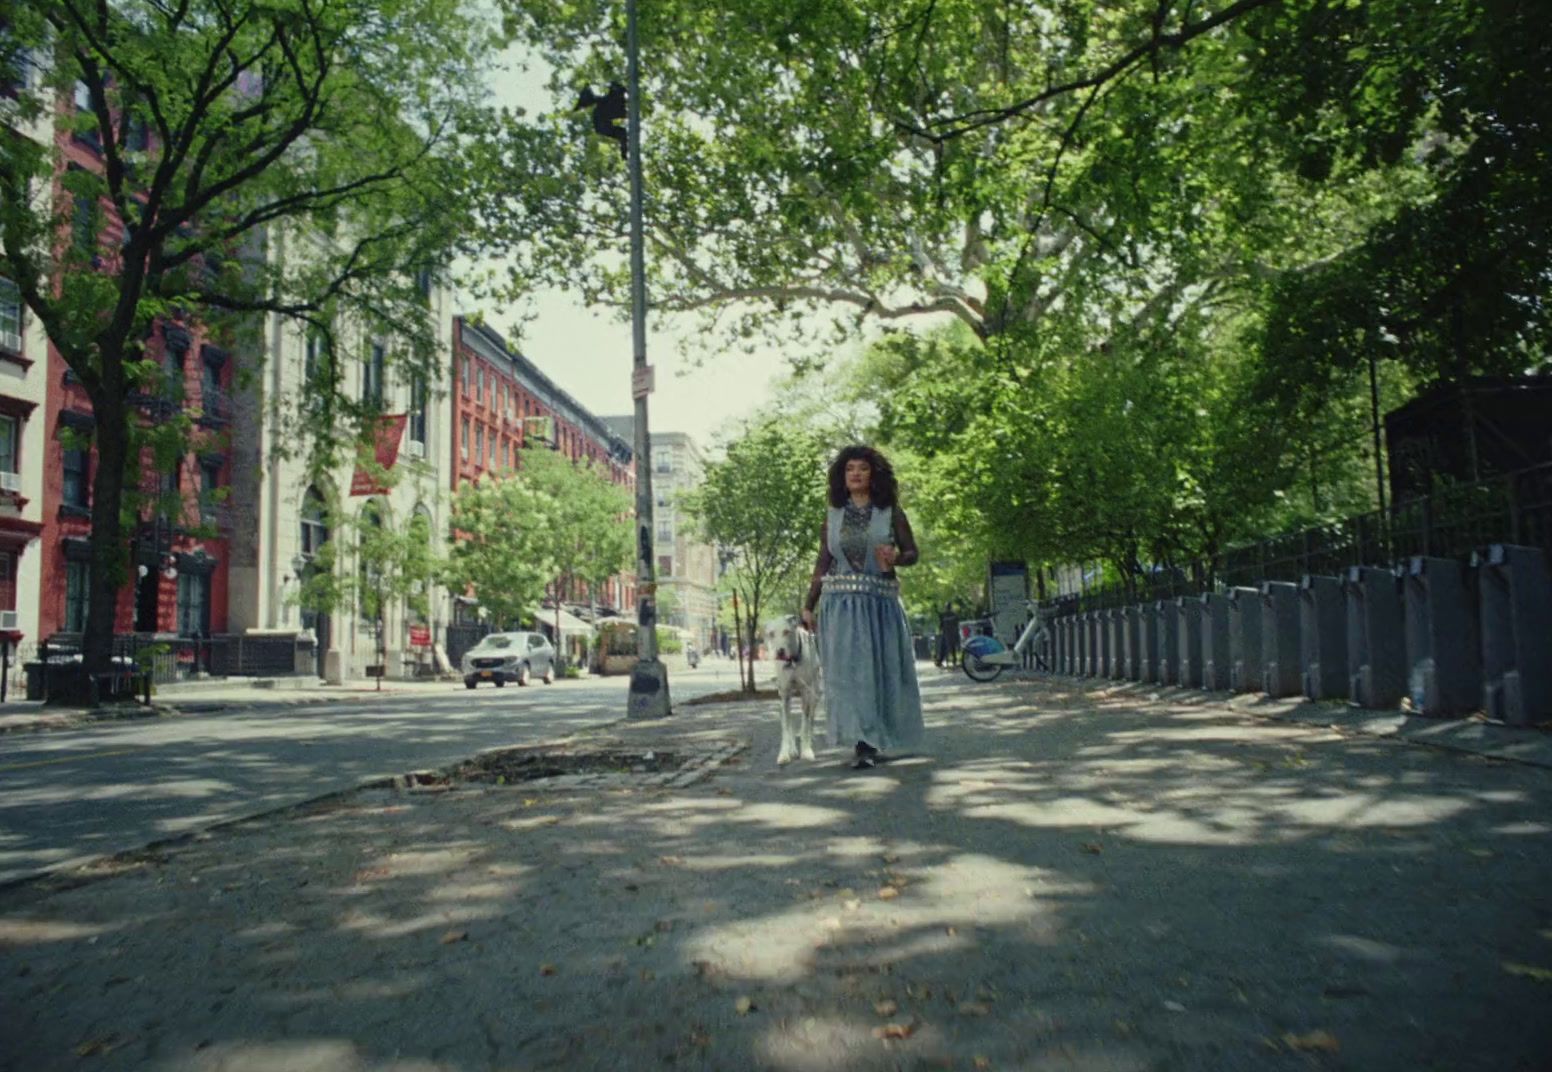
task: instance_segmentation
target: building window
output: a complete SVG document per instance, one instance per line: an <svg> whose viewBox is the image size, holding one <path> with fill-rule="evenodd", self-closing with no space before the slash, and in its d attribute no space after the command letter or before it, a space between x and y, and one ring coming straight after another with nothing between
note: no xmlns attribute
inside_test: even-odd
<svg viewBox="0 0 1552 1072"><path fill-rule="evenodd" d="M380 566L371 560L372 542L385 526L380 507L376 501L370 500L361 508L360 533L357 546L358 564L358 614L360 627L367 630L376 629L386 610L380 597L379 586L383 579Z"/></svg>
<svg viewBox="0 0 1552 1072"><path fill-rule="evenodd" d="M22 348L22 312L19 288L9 279L0 276L0 349L19 354Z"/></svg>
<svg viewBox="0 0 1552 1072"><path fill-rule="evenodd" d="M310 387L316 384L321 370L321 364L324 352L324 341L317 332L309 332L306 338L304 356L304 384Z"/></svg>
<svg viewBox="0 0 1552 1072"><path fill-rule="evenodd" d="M414 280L414 287L423 300L429 303L432 291L433 277L431 268L423 267L416 270Z"/></svg>
<svg viewBox="0 0 1552 1072"><path fill-rule="evenodd" d="M177 611L178 633L183 636L208 636L210 631L210 574L184 569L178 574Z"/></svg>
<svg viewBox="0 0 1552 1072"><path fill-rule="evenodd" d="M67 506L80 509L88 509L90 496L89 483L89 453L83 444L80 448L68 446L63 450L62 467L63 474L62 501Z"/></svg>
<svg viewBox="0 0 1552 1072"><path fill-rule="evenodd" d="M202 524L213 525L218 521L218 508L222 498L220 480L221 461L214 459L200 461L200 507Z"/></svg>
<svg viewBox="0 0 1552 1072"><path fill-rule="evenodd" d="M484 465L486 460L485 435L485 431L483 426L477 426L475 432L475 463L478 465Z"/></svg>
<svg viewBox="0 0 1552 1072"><path fill-rule="evenodd" d="M16 555L11 552L0 552L0 610L16 610Z"/></svg>
<svg viewBox="0 0 1552 1072"><path fill-rule="evenodd" d="M461 456L464 461L469 460L470 448L470 422L468 418L463 418L461 422L460 440Z"/></svg>
<svg viewBox="0 0 1552 1072"><path fill-rule="evenodd" d="M84 633L89 603L89 564L84 561L68 561L67 565L65 609L63 631L71 633Z"/></svg>
<svg viewBox="0 0 1552 1072"><path fill-rule="evenodd" d="M71 239L74 252L83 256L93 251L94 243L93 207L91 198L82 194L74 194L72 204Z"/></svg>
<svg viewBox="0 0 1552 1072"><path fill-rule="evenodd" d="M485 395L485 369L483 365L479 365L476 370L476 401L483 404Z"/></svg>
<svg viewBox="0 0 1552 1072"><path fill-rule="evenodd" d="M322 494L314 487L310 487L304 497L300 518L300 554L310 561L319 553L329 538L325 504Z"/></svg>
<svg viewBox="0 0 1552 1072"><path fill-rule="evenodd" d="M380 409L383 402L385 351L381 344L372 343L368 355L363 358L361 400L365 403Z"/></svg>
<svg viewBox="0 0 1552 1072"><path fill-rule="evenodd" d="M462 370L461 385L462 393L467 397L471 392L473 380L472 373L472 363L470 358L466 356L463 360Z"/></svg>
<svg viewBox="0 0 1552 1072"><path fill-rule="evenodd" d="M654 454L654 472L661 474L668 474L673 472L673 460L671 451L659 451Z"/></svg>
<svg viewBox="0 0 1552 1072"><path fill-rule="evenodd" d="M0 472L13 474L20 472L19 457L19 442L20 422L16 417L8 415L0 415Z"/></svg>
<svg viewBox="0 0 1552 1072"><path fill-rule="evenodd" d="M673 576L673 557L670 555L660 555L658 558L658 564L657 573L659 577Z"/></svg>
<svg viewBox="0 0 1552 1072"><path fill-rule="evenodd" d="M427 441L427 385L424 375L417 374L412 377L410 387L410 402L408 424L409 440L424 445Z"/></svg>
<svg viewBox="0 0 1552 1072"><path fill-rule="evenodd" d="M657 540L660 542L672 542L673 538L673 530L671 522L663 521L659 521L657 528Z"/></svg>

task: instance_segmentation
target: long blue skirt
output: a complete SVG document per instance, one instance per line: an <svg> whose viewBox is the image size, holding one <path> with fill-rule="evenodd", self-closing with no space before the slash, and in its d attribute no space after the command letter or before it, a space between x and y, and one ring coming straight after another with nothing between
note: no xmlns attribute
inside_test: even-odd
<svg viewBox="0 0 1552 1072"><path fill-rule="evenodd" d="M823 593L818 606L818 633L831 742L848 747L860 740L884 751L918 749L923 738L923 717L908 624L899 597L849 591Z"/></svg>

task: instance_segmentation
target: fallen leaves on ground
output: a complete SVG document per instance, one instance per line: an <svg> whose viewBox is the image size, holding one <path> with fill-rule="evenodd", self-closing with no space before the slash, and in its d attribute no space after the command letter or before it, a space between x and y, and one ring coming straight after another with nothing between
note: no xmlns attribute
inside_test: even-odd
<svg viewBox="0 0 1552 1072"><path fill-rule="evenodd" d="M892 1023L875 1027L872 1032L874 1037L882 1040L893 1039L908 1039L914 1034L917 1026L916 1021L906 1023Z"/></svg>
<svg viewBox="0 0 1552 1072"><path fill-rule="evenodd" d="M898 1011L898 1004L894 1000L886 999L875 1003L874 1007L875 1011L880 1017L887 1018L895 1015Z"/></svg>
<svg viewBox="0 0 1552 1072"><path fill-rule="evenodd" d="M81 1057L100 1055L106 1055L116 1048L118 1044L115 1037L111 1035L90 1040L75 1047L75 1053Z"/></svg>
<svg viewBox="0 0 1552 1072"><path fill-rule="evenodd" d="M450 930L442 935L440 941L442 945L448 945L467 940L468 936L467 931L461 930Z"/></svg>
<svg viewBox="0 0 1552 1072"><path fill-rule="evenodd" d="M738 1015L747 1015L756 1008L751 998L745 994L737 998L734 1005L735 1011Z"/></svg>
<svg viewBox="0 0 1552 1072"><path fill-rule="evenodd" d="M1541 982L1552 982L1552 969L1519 963L1504 961L1502 965L1503 970L1513 975L1529 978Z"/></svg>
<svg viewBox="0 0 1552 1072"><path fill-rule="evenodd" d="M879 889L877 897L882 900L891 900L897 898L900 892L898 888L891 886L886 886Z"/></svg>
<svg viewBox="0 0 1552 1072"><path fill-rule="evenodd" d="M556 974L557 970L556 966L551 963L545 963L540 965L539 972L542 976L552 976Z"/></svg>
<svg viewBox="0 0 1552 1072"><path fill-rule="evenodd" d="M989 1005L983 1002L967 1002L958 1004L957 1009L961 1015L979 1017L988 1015L990 1011Z"/></svg>
<svg viewBox="0 0 1552 1072"><path fill-rule="evenodd" d="M1103 850L1101 845L1096 842L1087 842L1082 845L1082 851L1089 854L1097 855L1101 854Z"/></svg>
<svg viewBox="0 0 1552 1072"><path fill-rule="evenodd" d="M1296 1051L1336 1053L1340 1051L1340 1044L1338 1039L1327 1030L1314 1030L1301 1035L1291 1032L1282 1034L1281 1040L1288 1048Z"/></svg>

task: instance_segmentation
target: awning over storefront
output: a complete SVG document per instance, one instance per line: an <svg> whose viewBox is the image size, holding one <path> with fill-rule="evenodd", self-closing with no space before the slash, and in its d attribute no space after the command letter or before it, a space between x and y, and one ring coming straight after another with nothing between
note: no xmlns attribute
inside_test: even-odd
<svg viewBox="0 0 1552 1072"><path fill-rule="evenodd" d="M594 631L593 626L562 608L560 612L560 625L563 636L586 634L591 635ZM554 608L541 608L536 614L536 619L542 626L547 634L553 635L556 621L556 612Z"/></svg>

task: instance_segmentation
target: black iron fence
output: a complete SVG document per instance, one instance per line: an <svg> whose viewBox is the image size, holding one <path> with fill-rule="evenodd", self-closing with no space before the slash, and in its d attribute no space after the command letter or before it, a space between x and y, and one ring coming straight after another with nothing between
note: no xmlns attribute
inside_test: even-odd
<svg viewBox="0 0 1552 1072"><path fill-rule="evenodd" d="M282 633L273 635L217 635L206 637L161 637L143 634L123 634L114 636L110 674L143 679L156 686L208 676L290 676L312 667L314 642L308 636ZM80 634L59 633L17 653L27 676L27 694L30 699L48 699L62 679L78 675L82 662Z"/></svg>
<svg viewBox="0 0 1552 1072"><path fill-rule="evenodd" d="M1543 465L1477 482L1442 486L1426 497L1406 501L1385 512L1378 511L1229 549L1218 555L1139 575L1124 583L1105 585L1049 602L1048 612L1058 614L1117 607L1238 586L1253 586L1267 580L1296 582L1306 575L1339 575L1350 566L1392 566L1416 555L1461 559L1493 542L1541 547L1552 555L1552 465Z"/></svg>

